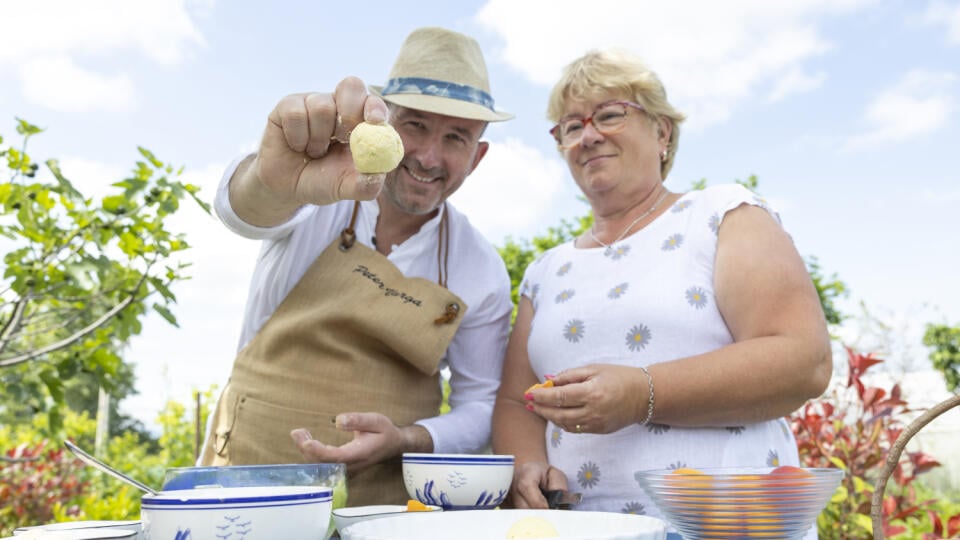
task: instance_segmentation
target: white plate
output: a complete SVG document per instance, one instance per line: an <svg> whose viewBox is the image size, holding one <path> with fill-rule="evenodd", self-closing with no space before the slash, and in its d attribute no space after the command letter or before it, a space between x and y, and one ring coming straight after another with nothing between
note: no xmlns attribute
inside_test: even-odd
<svg viewBox="0 0 960 540"><path fill-rule="evenodd" d="M372 519L378 519L401 514L407 513L407 509L406 505L371 505L369 506L348 507L332 510L333 518L338 531L356 523ZM433 511L443 511L439 506L428 506Z"/></svg>
<svg viewBox="0 0 960 540"><path fill-rule="evenodd" d="M35 538L51 539L59 538L77 540L88 540L115 538L137 538L141 528L140 520L122 521L106 521L102 520L96 521L88 520L53 523L45 525L17 528L13 533L17 540Z"/></svg>
<svg viewBox="0 0 960 540"><path fill-rule="evenodd" d="M603 512L587 512L552 510L465 510L459 511L429 512L413 512L360 522L349 526L339 532L342 540L448 540L452 538L459 540L478 540L505 539L509 528L520 519L533 516L545 519L554 525L562 539L597 540L664 540L666 536L664 521L646 516Z"/></svg>

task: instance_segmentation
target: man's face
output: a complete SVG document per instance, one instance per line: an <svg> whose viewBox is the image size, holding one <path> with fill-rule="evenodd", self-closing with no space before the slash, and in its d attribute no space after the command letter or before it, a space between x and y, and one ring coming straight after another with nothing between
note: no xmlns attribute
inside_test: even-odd
<svg viewBox="0 0 960 540"><path fill-rule="evenodd" d="M432 213L451 195L460 187L485 154L489 144L480 141L486 122L447 116L396 106L392 108L391 122L403 139L404 155L399 167L386 176L383 193L387 201L406 213L421 215Z"/></svg>

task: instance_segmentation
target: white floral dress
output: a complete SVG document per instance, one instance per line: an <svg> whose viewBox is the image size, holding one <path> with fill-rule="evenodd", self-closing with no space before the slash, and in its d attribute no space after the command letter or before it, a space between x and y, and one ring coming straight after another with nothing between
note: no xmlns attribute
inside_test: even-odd
<svg viewBox="0 0 960 540"><path fill-rule="evenodd" d="M740 185L722 185L684 194L673 206L645 228L608 248L576 249L571 241L547 251L527 269L520 293L532 301L534 310L528 346L530 364L539 378L591 362L643 366L712 351L733 341L716 305L712 280L719 227L726 213L744 203L761 206L779 219L764 201ZM761 466L798 465L797 445L785 420L779 419L757 423L713 428L683 428L662 424L632 425L608 435L574 434L548 422L545 435L549 462L566 473L571 490L582 491L585 497L578 509L659 515L635 478L636 471L684 467Z"/></svg>

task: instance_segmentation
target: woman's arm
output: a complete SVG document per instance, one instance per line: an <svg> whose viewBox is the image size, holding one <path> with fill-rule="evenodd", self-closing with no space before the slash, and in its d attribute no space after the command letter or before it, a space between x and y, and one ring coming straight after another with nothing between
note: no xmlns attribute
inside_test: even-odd
<svg viewBox="0 0 960 540"><path fill-rule="evenodd" d="M493 415L492 437L493 451L498 454L511 454L515 456L514 482L511 488L512 506L519 508L546 508L546 501L539 489L567 489L566 477L558 470L548 466L545 443L546 420L527 409L524 397L525 390L538 381L530 365L527 350L527 344L533 312L532 302L526 297L521 297L517 316L507 347L500 387L496 399Z"/></svg>

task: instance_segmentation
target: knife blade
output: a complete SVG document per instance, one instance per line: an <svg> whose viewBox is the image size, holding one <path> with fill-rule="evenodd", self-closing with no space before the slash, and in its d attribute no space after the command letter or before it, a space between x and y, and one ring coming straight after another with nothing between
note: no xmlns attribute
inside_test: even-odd
<svg viewBox="0 0 960 540"><path fill-rule="evenodd" d="M564 490L542 490L543 494L547 501L548 508L552 509L569 510L580 503L582 499L582 494L571 492Z"/></svg>

